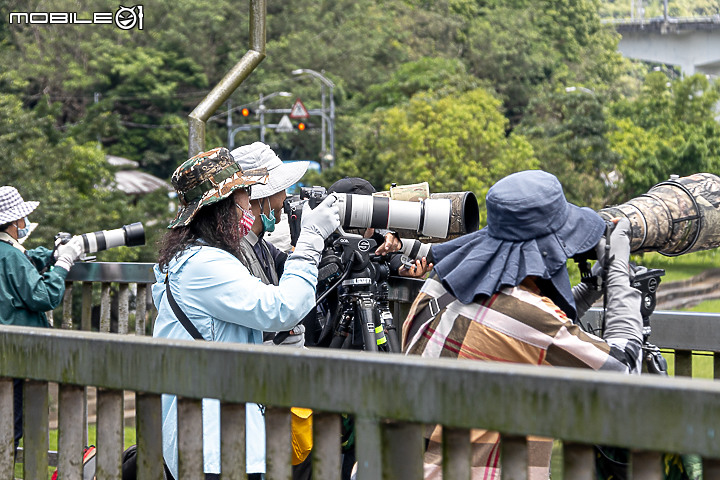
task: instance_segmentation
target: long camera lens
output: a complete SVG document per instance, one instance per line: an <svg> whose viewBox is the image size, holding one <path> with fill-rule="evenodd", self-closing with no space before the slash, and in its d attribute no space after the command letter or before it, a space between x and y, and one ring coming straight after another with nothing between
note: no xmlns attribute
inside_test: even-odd
<svg viewBox="0 0 720 480"><path fill-rule="evenodd" d="M405 229L414 231L430 237L445 238L447 237L452 214L452 203L450 199L431 199L415 202L392 200L387 197L334 193L338 198L341 224L347 228L360 228Z"/></svg>
<svg viewBox="0 0 720 480"><path fill-rule="evenodd" d="M707 173L699 173L685 177L672 176L668 181L657 184L646 193L619 205L602 209L598 213L606 219L617 217L627 217L631 225L631 252L656 251L667 256L676 256L692 252L720 247L720 177Z"/></svg>
<svg viewBox="0 0 720 480"><path fill-rule="evenodd" d="M145 235L143 226L141 222L137 222L112 230L106 230L90 233L82 234L83 244L85 253L92 253L120 246L140 246L145 244Z"/></svg>

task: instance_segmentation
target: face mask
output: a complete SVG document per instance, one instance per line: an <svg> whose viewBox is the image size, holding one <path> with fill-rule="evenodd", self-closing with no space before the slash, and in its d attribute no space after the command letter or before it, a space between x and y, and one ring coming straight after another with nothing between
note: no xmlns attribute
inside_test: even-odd
<svg viewBox="0 0 720 480"><path fill-rule="evenodd" d="M18 240L25 237L29 234L29 221L27 217L24 217L26 227L22 228L17 227L17 221L15 224L17 228L17 234Z"/></svg>
<svg viewBox="0 0 720 480"><path fill-rule="evenodd" d="M276 219L273 211L271 208L270 213L270 218L263 213L261 213L262 228L263 232L273 232L275 229ZM264 198L263 201L261 204L261 209L263 208L262 203L264 203Z"/></svg>
<svg viewBox="0 0 720 480"><path fill-rule="evenodd" d="M255 217L250 211L245 209L236 203L236 206L243 211L243 215L239 222L239 228L240 236L242 237L246 236L249 232L254 222Z"/></svg>

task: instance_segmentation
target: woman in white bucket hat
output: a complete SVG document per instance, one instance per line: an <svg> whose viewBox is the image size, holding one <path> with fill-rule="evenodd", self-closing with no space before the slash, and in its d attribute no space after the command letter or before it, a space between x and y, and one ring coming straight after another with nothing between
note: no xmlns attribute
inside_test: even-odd
<svg viewBox="0 0 720 480"><path fill-rule="evenodd" d="M27 236L30 224L27 218L40 204L36 201L24 201L17 189L11 186L1 186L0 191L0 323L7 325L46 327L51 326L44 312L57 308L63 298L65 289L65 279L72 265L82 252L81 246L72 240L68 244L59 246L57 260L53 257L53 251L43 247L27 250L21 245L20 240ZM16 449L22 434L22 380L17 378L14 382L14 399L15 443Z"/></svg>

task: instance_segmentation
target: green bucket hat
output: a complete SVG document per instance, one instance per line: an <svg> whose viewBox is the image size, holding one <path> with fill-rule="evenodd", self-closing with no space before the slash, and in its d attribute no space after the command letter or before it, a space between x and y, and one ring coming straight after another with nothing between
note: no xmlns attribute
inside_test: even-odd
<svg viewBox="0 0 720 480"><path fill-rule="evenodd" d="M261 168L243 171L234 160L228 149L220 147L199 154L186 161L176 169L171 178L171 182L177 193L179 204L179 208L176 218L169 224L168 228L175 228L188 225L192 220L195 214L204 206L215 203L228 197L233 192L239 188L245 188L255 184L265 184L268 180L268 173L266 168Z"/></svg>

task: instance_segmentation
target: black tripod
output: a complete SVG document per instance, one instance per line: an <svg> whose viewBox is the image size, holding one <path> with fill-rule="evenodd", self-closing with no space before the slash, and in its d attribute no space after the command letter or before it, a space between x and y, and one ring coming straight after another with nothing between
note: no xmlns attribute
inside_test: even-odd
<svg viewBox="0 0 720 480"><path fill-rule="evenodd" d="M359 349L375 351L400 352L399 338L389 306L388 289L389 268L383 257L370 253L376 249L376 240L344 235L336 239L324 255L319 270L319 282L327 286L325 293L318 298L317 303L321 304L330 294L335 293L337 300L336 305L330 306L321 337L326 337L332 331L332 337L328 346L332 348Z"/></svg>

